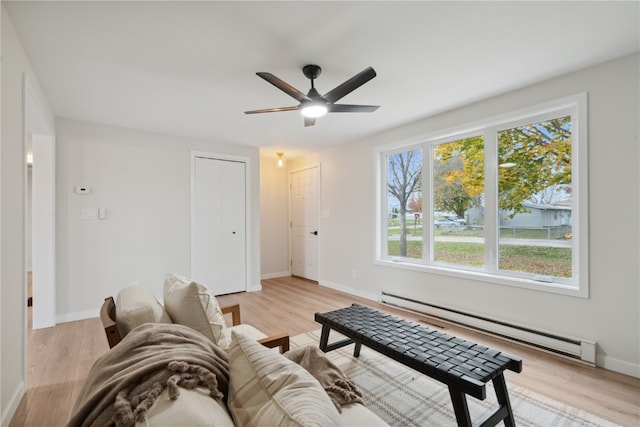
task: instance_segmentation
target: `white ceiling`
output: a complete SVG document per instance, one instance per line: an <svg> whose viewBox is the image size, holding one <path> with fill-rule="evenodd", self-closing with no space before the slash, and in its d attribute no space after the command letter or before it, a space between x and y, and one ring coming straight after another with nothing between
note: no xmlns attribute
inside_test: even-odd
<svg viewBox="0 0 640 427"><path fill-rule="evenodd" d="M624 55L639 51L639 2L518 2L268 2L190 2L112 2L3 1L56 116L188 137L258 146L268 151L306 152L360 138L404 123ZM305 128L298 111L245 116L244 110L298 105L296 101L254 74L258 71L268 71L306 93L311 85L300 70L308 62L324 68L315 86L323 94L370 65L379 76L342 99L342 103L382 105L375 113L333 113L319 119L314 127Z"/></svg>

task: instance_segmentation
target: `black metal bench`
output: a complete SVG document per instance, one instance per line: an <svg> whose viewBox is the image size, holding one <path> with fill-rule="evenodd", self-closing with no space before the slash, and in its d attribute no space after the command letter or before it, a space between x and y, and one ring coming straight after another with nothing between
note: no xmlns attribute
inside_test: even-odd
<svg viewBox="0 0 640 427"><path fill-rule="evenodd" d="M425 327L364 306L353 304L352 306L326 313L315 313L315 321L322 324L322 330L319 347L322 351L327 352L355 343L354 356L359 357L361 346L364 345L447 385L449 390L458 426L472 426L466 399L467 394L481 400L486 399L486 383L491 380L494 386L499 406L477 425L484 426L494 426L503 420L507 427L516 426L503 373L507 369L519 373L522 369L521 359L484 346ZM334 330L347 337L334 343L328 343L330 330Z"/></svg>

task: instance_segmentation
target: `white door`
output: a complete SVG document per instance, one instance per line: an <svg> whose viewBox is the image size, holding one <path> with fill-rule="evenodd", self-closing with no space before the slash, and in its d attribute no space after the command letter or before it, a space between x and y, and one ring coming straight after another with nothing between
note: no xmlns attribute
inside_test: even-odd
<svg viewBox="0 0 640 427"><path fill-rule="evenodd" d="M291 271L293 275L317 281L319 276L318 259L319 237L319 166L309 168L291 173L291 230Z"/></svg>
<svg viewBox="0 0 640 427"><path fill-rule="evenodd" d="M191 278L206 285L216 295L243 291L247 290L246 277L246 225L245 170L246 166L245 162L196 157L194 163L192 230L192 261Z"/></svg>

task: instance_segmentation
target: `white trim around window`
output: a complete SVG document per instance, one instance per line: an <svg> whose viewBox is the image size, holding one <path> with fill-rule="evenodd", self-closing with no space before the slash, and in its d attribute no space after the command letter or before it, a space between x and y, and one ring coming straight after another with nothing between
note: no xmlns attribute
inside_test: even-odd
<svg viewBox="0 0 640 427"><path fill-rule="evenodd" d="M454 128L391 143L374 149L376 192L375 264L424 272L501 285L511 286L585 298L589 297L588 175L587 94L582 93L516 111L488 118ZM553 277L513 271L499 270L496 259L499 245L498 230L498 166L497 135L499 131L564 116L571 115L571 277ZM462 266L433 261L433 243L435 234L432 195L433 188L431 174L433 147L439 143L459 140L474 135L484 135L485 162L484 167L485 241L485 263L484 267ZM387 162L390 155L408 151L413 149L422 149L422 182L421 197L423 209L422 254L402 257L389 254L389 212Z"/></svg>

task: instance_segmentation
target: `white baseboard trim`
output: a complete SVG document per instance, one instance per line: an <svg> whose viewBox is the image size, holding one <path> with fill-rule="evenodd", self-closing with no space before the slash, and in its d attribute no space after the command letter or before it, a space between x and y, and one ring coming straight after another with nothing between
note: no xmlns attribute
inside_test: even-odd
<svg viewBox="0 0 640 427"><path fill-rule="evenodd" d="M291 276L291 272L289 271L285 271L283 272L270 273L262 274L261 276L261 280L273 279L274 278L284 277Z"/></svg>
<svg viewBox="0 0 640 427"><path fill-rule="evenodd" d="M319 283L322 286L341 291L346 293L364 298L374 301L379 302L379 294L363 291L359 289L345 286L323 280L320 280Z"/></svg>
<svg viewBox="0 0 640 427"><path fill-rule="evenodd" d="M23 397L26 392L26 383L23 381L21 381L13 394L10 399L2 416L2 427L8 427Z"/></svg>
<svg viewBox="0 0 640 427"><path fill-rule="evenodd" d="M260 283L250 286L247 290L247 292L255 292L260 291L262 290L262 286Z"/></svg>
<svg viewBox="0 0 640 427"><path fill-rule="evenodd" d="M601 367L605 369L631 376L636 378L640 378L640 365L606 356L602 355L597 355L597 366Z"/></svg>
<svg viewBox="0 0 640 427"><path fill-rule="evenodd" d="M74 321L87 319L92 318L99 317L99 309L90 310L81 312L70 313L56 316L56 324L60 323L64 323Z"/></svg>

